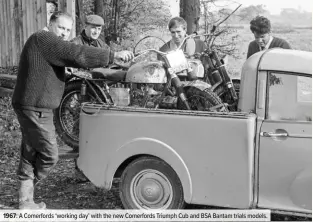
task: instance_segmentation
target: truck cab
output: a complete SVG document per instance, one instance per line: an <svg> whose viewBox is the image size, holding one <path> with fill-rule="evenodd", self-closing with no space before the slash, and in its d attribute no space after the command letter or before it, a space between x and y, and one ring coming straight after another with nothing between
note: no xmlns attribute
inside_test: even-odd
<svg viewBox="0 0 313 222"><path fill-rule="evenodd" d="M257 115L256 134L256 152L255 154L257 167L255 185L257 197L257 206L263 208L306 212L310 212L312 207L311 203L312 189L312 153L312 61L311 52L307 52L292 50L278 49L278 48L255 54L246 61L242 69L242 73L239 106L239 110L245 112L252 112Z"/></svg>
<svg viewBox="0 0 313 222"><path fill-rule="evenodd" d="M261 208L279 212L311 216L312 203L312 94L311 75L312 59L311 52L279 49L272 49L252 55L245 63L242 70L238 112L224 113L198 111L150 109L87 104L82 109L80 119L80 146L78 166L95 185L107 189L111 189L113 178L120 177L120 197L125 208L156 209L172 209L183 208L184 203L198 204L242 209Z"/></svg>

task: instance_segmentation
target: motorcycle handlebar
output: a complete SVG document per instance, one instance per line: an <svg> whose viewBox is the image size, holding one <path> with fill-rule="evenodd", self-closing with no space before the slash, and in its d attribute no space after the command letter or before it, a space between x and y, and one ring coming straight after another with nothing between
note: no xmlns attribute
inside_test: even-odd
<svg viewBox="0 0 313 222"><path fill-rule="evenodd" d="M163 56L167 54L167 53L159 51L160 50L152 49L146 49L148 50L144 50L135 54L135 57L132 59L134 60L139 57L149 52L156 52L156 53L161 55ZM184 38L182 42L177 48L177 50L181 49L185 41L190 38L194 38L202 36L208 36L213 34L209 33L208 34L204 34L194 35L196 34L189 35Z"/></svg>

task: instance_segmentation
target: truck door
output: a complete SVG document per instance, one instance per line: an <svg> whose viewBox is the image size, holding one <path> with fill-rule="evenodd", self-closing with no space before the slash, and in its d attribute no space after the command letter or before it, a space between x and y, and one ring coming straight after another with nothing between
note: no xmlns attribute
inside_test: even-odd
<svg viewBox="0 0 313 222"><path fill-rule="evenodd" d="M310 213L312 208L312 90L311 75L306 75L291 73L286 73L272 72L267 74L267 92L265 117L261 127L260 137L259 158L259 192L258 207L265 208L306 213Z"/></svg>

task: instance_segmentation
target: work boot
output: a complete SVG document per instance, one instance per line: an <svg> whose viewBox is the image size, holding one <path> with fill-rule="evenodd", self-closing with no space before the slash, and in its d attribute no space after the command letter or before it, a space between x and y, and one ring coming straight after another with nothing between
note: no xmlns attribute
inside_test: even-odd
<svg viewBox="0 0 313 222"><path fill-rule="evenodd" d="M35 203L33 199L34 191L34 181L32 180L19 180L19 188L18 192L19 198L19 209L46 209L46 207L45 203L41 202L37 204Z"/></svg>

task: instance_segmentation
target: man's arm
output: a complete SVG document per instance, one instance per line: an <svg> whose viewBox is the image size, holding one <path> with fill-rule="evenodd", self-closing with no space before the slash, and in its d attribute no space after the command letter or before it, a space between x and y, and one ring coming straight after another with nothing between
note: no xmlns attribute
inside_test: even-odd
<svg viewBox="0 0 313 222"><path fill-rule="evenodd" d="M83 45L83 43L80 36L78 36L76 37L71 40L69 41L78 45Z"/></svg>
<svg viewBox="0 0 313 222"><path fill-rule="evenodd" d="M37 40L38 46L42 54L48 62L56 66L67 66L77 68L93 68L107 66L109 62L113 62L114 52L109 49L101 49L93 47L85 46L81 45L77 45L73 43L64 41L59 38L51 32L41 32L37 34Z"/></svg>

